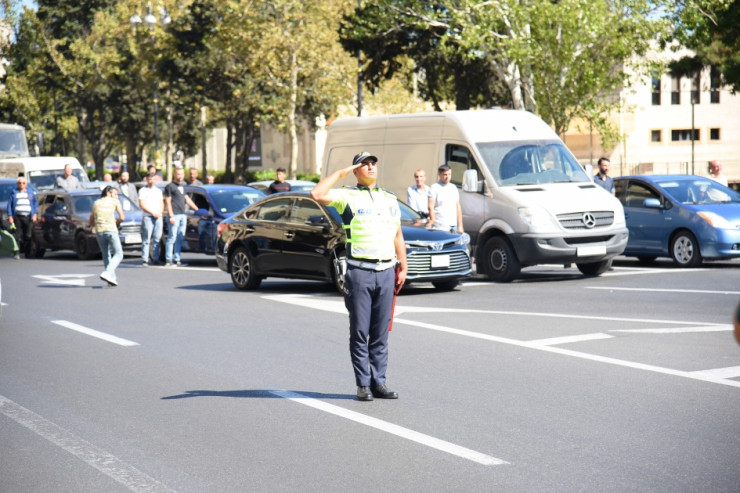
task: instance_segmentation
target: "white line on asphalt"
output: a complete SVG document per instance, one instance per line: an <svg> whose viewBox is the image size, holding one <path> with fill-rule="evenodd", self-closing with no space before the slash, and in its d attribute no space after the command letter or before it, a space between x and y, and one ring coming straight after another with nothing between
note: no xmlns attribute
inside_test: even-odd
<svg viewBox="0 0 740 493"><path fill-rule="evenodd" d="M636 288L614 287L594 286L588 287L587 285L586 289L591 289L615 291L627 291L650 292L670 292L674 293L703 294L713 294L736 295L740 295L740 291L703 290L677 289L649 288Z"/></svg>
<svg viewBox="0 0 740 493"><path fill-rule="evenodd" d="M132 491L145 493L156 492L174 492L172 490L160 482L107 452L12 401L0 394L0 412L9 418L71 454L124 486Z"/></svg>
<svg viewBox="0 0 740 493"><path fill-rule="evenodd" d="M548 346L553 345L565 344L595 340L608 339L614 337L607 334L601 333L594 333L592 334L586 334L551 338L528 341L532 345Z"/></svg>
<svg viewBox="0 0 740 493"><path fill-rule="evenodd" d="M376 418L359 413L293 392L281 390L271 390L270 393L313 408L368 426L372 427L415 442L483 465L499 465L508 464L508 462L458 445L423 434Z"/></svg>
<svg viewBox="0 0 740 493"><path fill-rule="evenodd" d="M622 271L620 272L612 271L602 274L602 277L608 277L627 276L634 275L657 274L687 273L692 272L702 272L709 269L696 268L692 269L675 269L671 270L663 269L651 268L653 269L639 269L628 271Z"/></svg>
<svg viewBox="0 0 740 493"><path fill-rule="evenodd" d="M736 367L718 368L719 369L705 370L692 372L692 373L706 376L710 376L716 378L724 378L724 379L740 377L740 366L734 366Z"/></svg>
<svg viewBox="0 0 740 493"><path fill-rule="evenodd" d="M719 325L689 327L665 328L641 329L619 329L611 330L608 332L636 333L647 333L664 334L687 333L716 332L729 331L733 330L733 326L728 324L722 325L718 324Z"/></svg>
<svg viewBox="0 0 740 493"><path fill-rule="evenodd" d="M437 331L532 349L570 356L593 361L664 374L736 387L740 387L740 381L721 379L712 375L696 374L688 372L585 353L554 347L533 344L529 342L432 324L394 317L394 324L398 323ZM709 326L713 324L695 322L600 317L538 313L491 311L417 307L405 307L406 312L420 312L427 313L440 312L493 313L498 314L585 319L609 320L614 321L630 321L644 323L669 323L677 325ZM262 298L303 306L310 308L340 313L346 313L345 309L339 310L340 303L329 300L322 300L317 297L310 298L305 295L275 295ZM396 305L396 315L404 309ZM714 324L724 328L724 325Z"/></svg>
<svg viewBox="0 0 740 493"><path fill-rule="evenodd" d="M100 339L120 345L129 347L132 346L138 346L139 344L135 342L115 336L92 329L64 320L52 320L53 323Z"/></svg>
<svg viewBox="0 0 740 493"><path fill-rule="evenodd" d="M94 276L91 274L63 274L61 275L34 275L33 277L41 280L42 284L54 284L76 286L85 286L85 278Z"/></svg>

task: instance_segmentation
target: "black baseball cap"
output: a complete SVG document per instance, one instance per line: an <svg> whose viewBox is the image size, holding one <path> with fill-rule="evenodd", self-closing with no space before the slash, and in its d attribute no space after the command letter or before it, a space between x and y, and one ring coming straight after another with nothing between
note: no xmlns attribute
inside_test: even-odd
<svg viewBox="0 0 740 493"><path fill-rule="evenodd" d="M368 152L364 151L354 156L353 161L353 165L355 165L359 164L366 159L369 158L373 159L376 163L378 162L378 158L374 155Z"/></svg>

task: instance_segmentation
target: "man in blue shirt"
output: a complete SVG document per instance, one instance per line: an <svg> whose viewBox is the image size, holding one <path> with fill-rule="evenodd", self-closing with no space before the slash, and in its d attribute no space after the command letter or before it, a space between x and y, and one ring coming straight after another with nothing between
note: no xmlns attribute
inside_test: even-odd
<svg viewBox="0 0 740 493"><path fill-rule="evenodd" d="M615 189L614 182L612 178L608 176L609 166L610 168L610 162L608 158L603 157L598 160L597 166L598 165L599 172L594 176L594 183L600 186L613 195L615 195Z"/></svg>

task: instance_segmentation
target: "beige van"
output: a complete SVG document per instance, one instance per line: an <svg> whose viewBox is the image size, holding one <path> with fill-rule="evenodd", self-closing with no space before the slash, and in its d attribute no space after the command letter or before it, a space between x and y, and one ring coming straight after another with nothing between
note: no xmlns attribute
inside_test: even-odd
<svg viewBox="0 0 740 493"><path fill-rule="evenodd" d="M63 176L65 165L69 164L72 169L72 173L81 183L89 181L86 171L75 157L62 157L41 156L37 157L23 157L4 159L0 159L0 177L10 177L15 178L19 176L25 176L28 182L33 184L38 190L51 189L55 187L56 179L59 176Z"/></svg>
<svg viewBox="0 0 740 493"><path fill-rule="evenodd" d="M414 170L425 169L429 186L436 181L438 166L448 164L452 170L452 182L459 187L465 233L469 234L478 272L487 274L492 281L506 282L515 280L523 267L544 263L575 264L585 275L599 275L609 269L613 257L625 251L628 235L622 206L616 198L594 183L553 130L537 116L524 111L494 109L490 110L446 112L350 118L337 120L329 126L322 164L322 176L351 164L353 155L366 150L378 156L378 185L394 192L404 202L407 188L414 183ZM339 185L354 185L353 176L349 175Z"/></svg>

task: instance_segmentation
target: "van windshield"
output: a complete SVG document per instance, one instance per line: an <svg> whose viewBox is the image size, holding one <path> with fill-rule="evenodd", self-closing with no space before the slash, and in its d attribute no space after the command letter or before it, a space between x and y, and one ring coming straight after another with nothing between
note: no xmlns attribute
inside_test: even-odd
<svg viewBox="0 0 740 493"><path fill-rule="evenodd" d="M28 173L30 182L38 189L41 190L54 189L56 182L56 178L59 176L64 176L64 169L59 169L57 170L35 170ZM72 169L72 175L76 177L81 183L89 181L86 174L80 169Z"/></svg>
<svg viewBox="0 0 740 493"><path fill-rule="evenodd" d="M528 185L567 182L590 182L590 179L568 149L560 141L519 141L517 142L496 142L478 143L477 147L494 179L499 186L507 186Z"/></svg>

